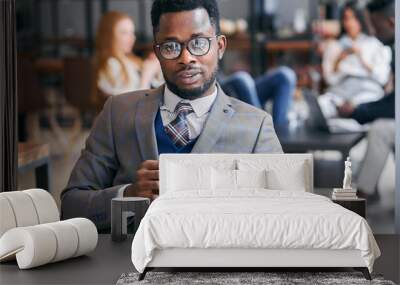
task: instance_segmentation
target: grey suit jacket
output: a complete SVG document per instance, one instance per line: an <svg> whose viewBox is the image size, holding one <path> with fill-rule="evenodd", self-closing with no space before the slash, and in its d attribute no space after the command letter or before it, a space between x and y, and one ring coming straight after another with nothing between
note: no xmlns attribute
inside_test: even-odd
<svg viewBox="0 0 400 285"><path fill-rule="evenodd" d="M154 123L155 117L161 105L164 91L164 85L157 89L132 92L116 96L110 96L95 121L80 157L73 169L68 183L61 195L61 204L62 218L83 217L89 218L100 228L106 228L110 226L111 199L117 195L119 188L125 184L132 183L136 180L135 174L141 163L145 160L158 160L158 154ZM202 132L193 148L191 153L281 153L282 149L274 130L271 116L263 111L226 95L218 85L218 93Z"/></svg>

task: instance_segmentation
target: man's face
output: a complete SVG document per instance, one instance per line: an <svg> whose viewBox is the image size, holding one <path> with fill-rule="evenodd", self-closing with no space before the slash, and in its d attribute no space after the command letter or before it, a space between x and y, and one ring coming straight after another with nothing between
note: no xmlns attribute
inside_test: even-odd
<svg viewBox="0 0 400 285"><path fill-rule="evenodd" d="M213 38L210 42L210 48L207 54L200 56L192 55L187 48L186 44L182 48L180 56L175 59L166 59L162 57L159 50L155 47L155 51L160 63L166 83L169 89L180 97L188 99L193 99L209 95L214 91L214 86L218 65L219 58L221 58L225 50L226 44L226 40L224 36L216 37L215 29L212 25L207 11L202 8L194 10L170 13L166 13L161 16L159 24L159 28L155 35L155 44L161 44L170 41L175 41L179 43L185 43L194 38L201 37Z"/></svg>
<svg viewBox="0 0 400 285"><path fill-rule="evenodd" d="M379 40L386 44L393 44L394 40L395 29L394 18L390 18L386 17L380 13L376 12L377 13L371 13L370 16L371 21L375 30L376 35Z"/></svg>

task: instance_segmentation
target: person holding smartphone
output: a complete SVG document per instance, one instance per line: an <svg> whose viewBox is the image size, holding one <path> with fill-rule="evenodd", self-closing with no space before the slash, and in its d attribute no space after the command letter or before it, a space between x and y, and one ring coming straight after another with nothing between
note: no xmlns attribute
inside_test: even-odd
<svg viewBox="0 0 400 285"><path fill-rule="evenodd" d="M323 54L323 61L322 65L324 78L329 87L326 93L319 97L319 102L325 117L329 118L338 116L338 108L349 103L353 106L357 106L361 104L381 99L384 95L384 86L389 82L391 71L390 63L392 58L390 48L381 43L377 38L368 35L368 31L364 16L364 10L360 9L355 2L350 2L344 6L341 15L341 23L342 33L339 39L328 44Z"/></svg>

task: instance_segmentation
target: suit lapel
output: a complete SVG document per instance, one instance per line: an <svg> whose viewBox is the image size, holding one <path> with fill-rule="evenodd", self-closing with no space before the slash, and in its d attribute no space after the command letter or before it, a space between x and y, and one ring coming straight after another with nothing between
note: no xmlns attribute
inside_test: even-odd
<svg viewBox="0 0 400 285"><path fill-rule="evenodd" d="M137 110L135 118L135 126L137 138L141 154L143 160L158 160L158 151L155 131L154 124L155 118L159 108L164 90L164 86L162 86L157 89L147 92L143 97L138 103Z"/></svg>
<svg viewBox="0 0 400 285"><path fill-rule="evenodd" d="M227 125L235 111L233 109L228 96L223 92L219 85L217 85L218 91L215 101L210 111L210 113L204 126L203 130L197 140L192 150L192 153L210 153L213 147L226 129Z"/></svg>

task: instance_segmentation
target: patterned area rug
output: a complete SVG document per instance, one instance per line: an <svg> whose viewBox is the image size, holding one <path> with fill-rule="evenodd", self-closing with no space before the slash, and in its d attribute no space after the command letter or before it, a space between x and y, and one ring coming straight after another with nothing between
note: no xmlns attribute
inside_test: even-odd
<svg viewBox="0 0 400 285"><path fill-rule="evenodd" d="M370 284L383 285L395 285L395 283L384 279L379 275L372 275L373 281L366 280L360 272L320 272L316 273L310 272L223 272L148 272L144 280L138 281L139 273L134 273L122 274L116 285L128 285L141 284L139 285L151 284L164 285L162 284L181 285L192 284L235 285L255 284L278 285L294 285L301 284L346 285Z"/></svg>

